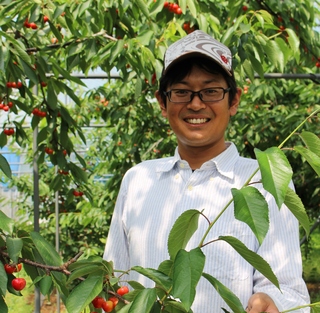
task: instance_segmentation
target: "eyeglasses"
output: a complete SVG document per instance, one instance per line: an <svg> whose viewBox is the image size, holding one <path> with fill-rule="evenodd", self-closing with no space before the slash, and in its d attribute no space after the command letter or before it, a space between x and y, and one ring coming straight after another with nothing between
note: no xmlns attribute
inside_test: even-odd
<svg viewBox="0 0 320 313"><path fill-rule="evenodd" d="M226 93L230 91L231 88L213 87L215 88L208 88L197 91L195 91L184 89L174 89L164 92L164 93L172 103L188 103L192 101L195 95L198 95L202 102L216 102L220 101L224 98Z"/></svg>

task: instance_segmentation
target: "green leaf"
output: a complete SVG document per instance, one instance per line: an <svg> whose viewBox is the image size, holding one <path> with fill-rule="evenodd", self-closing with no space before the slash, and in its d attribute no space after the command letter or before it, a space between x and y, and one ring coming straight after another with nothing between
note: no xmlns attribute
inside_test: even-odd
<svg viewBox="0 0 320 313"><path fill-rule="evenodd" d="M169 299L165 301L165 308L164 312L175 313L192 313L192 310L186 310L182 303L181 303L177 301L172 299Z"/></svg>
<svg viewBox="0 0 320 313"><path fill-rule="evenodd" d="M194 17L196 18L197 16L197 12L196 1L192 0L187 0L187 6L190 11L190 12L193 16Z"/></svg>
<svg viewBox="0 0 320 313"><path fill-rule="evenodd" d="M54 88L53 80L51 78L48 83L47 90L47 102L49 106L52 110L56 110L57 108L58 100L57 95Z"/></svg>
<svg viewBox="0 0 320 313"><path fill-rule="evenodd" d="M138 294L134 299L130 308L128 312L133 313L150 312L157 298L156 289L154 288L147 288L142 290L138 293Z"/></svg>
<svg viewBox="0 0 320 313"><path fill-rule="evenodd" d="M87 182L88 180L87 174L86 173L83 169L79 167L75 164L71 162L69 164L69 168L72 174L77 180L78 181Z"/></svg>
<svg viewBox="0 0 320 313"><path fill-rule="evenodd" d="M5 296L7 291L7 287L8 277L6 272L4 268L4 266L0 261L0 298L2 294L3 295ZM2 312L1 310L0 312Z"/></svg>
<svg viewBox="0 0 320 313"><path fill-rule="evenodd" d="M74 270L68 278L68 283L80 277L83 277L89 274L96 275L102 274L104 270L102 263L98 264L100 265L94 264L83 264L83 266Z"/></svg>
<svg viewBox="0 0 320 313"><path fill-rule="evenodd" d="M84 310L86 306L90 304L95 297L100 293L103 287L103 275L98 276L90 276L76 286L67 298L66 301L66 307L68 312L76 313L80 313Z"/></svg>
<svg viewBox="0 0 320 313"><path fill-rule="evenodd" d="M25 73L29 80L30 79L36 86L39 82L39 80L34 69L31 68L28 63L23 60L20 60L22 66Z"/></svg>
<svg viewBox="0 0 320 313"><path fill-rule="evenodd" d="M320 175L320 157L311 151L301 146L295 146L294 149L297 152L303 157L304 157L317 174L319 177Z"/></svg>
<svg viewBox="0 0 320 313"><path fill-rule="evenodd" d="M307 147L307 148L318 156L320 157L320 138L315 134L307 131L303 131L300 135L300 136Z"/></svg>
<svg viewBox="0 0 320 313"><path fill-rule="evenodd" d="M292 178L293 173L290 164L287 159L284 153L278 148L273 147L268 149L263 152L258 149L254 149L258 162L262 177L262 183L264 188L273 195L278 206L280 208L284 201L285 196L287 192L288 186Z"/></svg>
<svg viewBox="0 0 320 313"><path fill-rule="evenodd" d="M310 221L303 204L300 198L299 197L292 189L288 188L284 203L298 220L305 231L307 236L309 236L310 230Z"/></svg>
<svg viewBox="0 0 320 313"><path fill-rule="evenodd" d="M143 14L143 16L144 14L146 18L149 18L149 13L148 8L146 4L143 0L135 0L136 3L139 8Z"/></svg>
<svg viewBox="0 0 320 313"><path fill-rule="evenodd" d="M260 244L261 245L268 231L269 227L269 214L268 205L263 195L255 188L251 186L247 186L239 190L234 188L232 189L232 193L234 201L234 210L236 219L237 219L247 224L251 229L257 238Z"/></svg>
<svg viewBox="0 0 320 313"><path fill-rule="evenodd" d="M182 249L178 252L174 261L173 274L173 279L172 296L175 298L179 298L187 311L189 310L194 300L196 292L196 287L200 278L202 274L205 262L205 256L200 248L196 248L188 252Z"/></svg>
<svg viewBox="0 0 320 313"><path fill-rule="evenodd" d="M222 240L230 244L244 259L263 275L278 288L280 289L279 283L277 278L273 272L270 266L261 256L254 252L248 249L241 241L234 237L230 236L220 236L218 240Z"/></svg>
<svg viewBox="0 0 320 313"><path fill-rule="evenodd" d="M233 313L242 313L245 311L238 297L229 289L214 277L206 273L203 273L202 276L208 280L211 283L218 293L223 299L231 309Z"/></svg>
<svg viewBox="0 0 320 313"><path fill-rule="evenodd" d="M298 64L300 60L300 42L299 38L296 34L295 31L289 28L286 28L286 31L288 35L287 39L292 52L295 59Z"/></svg>
<svg viewBox="0 0 320 313"><path fill-rule="evenodd" d="M284 62L284 57L276 41L270 40L265 43L267 44L262 46L262 47L265 52L268 59L271 63L277 66L278 65L281 71L283 70Z"/></svg>
<svg viewBox="0 0 320 313"><path fill-rule="evenodd" d="M40 281L40 290L41 294L46 295L50 295L51 289L52 291L53 282L51 276L45 275Z"/></svg>
<svg viewBox="0 0 320 313"><path fill-rule="evenodd" d="M30 235L34 243L36 248L44 261L47 265L59 266L62 264L62 260L60 256L53 246L48 242L37 232L31 232Z"/></svg>
<svg viewBox="0 0 320 313"><path fill-rule="evenodd" d="M166 275L158 270L157 270L150 268L144 268L140 266L135 266L131 268L131 269L149 278L155 282L157 284L156 285L160 286L166 290L168 291L171 288L172 284L172 280Z"/></svg>
<svg viewBox="0 0 320 313"><path fill-rule="evenodd" d="M8 313L8 308L6 304L2 295L0 295L0 312L3 313Z"/></svg>
<svg viewBox="0 0 320 313"><path fill-rule="evenodd" d="M7 247L9 256L14 263L16 263L18 262L18 258L20 255L23 245L23 240L19 238L13 238L8 236L6 240Z"/></svg>
<svg viewBox="0 0 320 313"><path fill-rule="evenodd" d="M166 261L162 261L159 266L158 269L161 272L172 278L173 268L173 260L164 260Z"/></svg>
<svg viewBox="0 0 320 313"><path fill-rule="evenodd" d="M12 174L10 166L6 158L1 154L0 155L0 168L7 177L10 178L12 177Z"/></svg>
<svg viewBox="0 0 320 313"><path fill-rule="evenodd" d="M14 221L6 215L0 210L0 229L10 234L12 234L14 226Z"/></svg>
<svg viewBox="0 0 320 313"><path fill-rule="evenodd" d="M171 259L174 259L179 250L185 248L188 242L198 227L198 220L201 212L192 209L182 213L175 222L169 234L168 241L168 251Z"/></svg>
<svg viewBox="0 0 320 313"><path fill-rule="evenodd" d="M247 74L251 81L255 80L254 79L254 71L252 65L249 61L249 60L245 59L242 65L245 72Z"/></svg>

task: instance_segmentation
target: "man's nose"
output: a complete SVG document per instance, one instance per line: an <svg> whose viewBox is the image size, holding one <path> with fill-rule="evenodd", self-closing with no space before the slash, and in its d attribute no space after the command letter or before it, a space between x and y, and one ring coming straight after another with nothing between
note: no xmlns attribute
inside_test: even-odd
<svg viewBox="0 0 320 313"><path fill-rule="evenodd" d="M188 104L187 106L188 108L193 110L196 111L200 110L206 107L206 104L201 100L200 95L199 93L194 93L192 99Z"/></svg>

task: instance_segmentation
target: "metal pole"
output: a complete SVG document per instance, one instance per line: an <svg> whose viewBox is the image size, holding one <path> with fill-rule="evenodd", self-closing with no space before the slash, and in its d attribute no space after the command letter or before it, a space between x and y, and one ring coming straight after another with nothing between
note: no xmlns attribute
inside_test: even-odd
<svg viewBox="0 0 320 313"><path fill-rule="evenodd" d="M56 191L55 194L55 212L56 222L55 226L56 230L55 237L55 242L56 250L59 254L60 249L60 245L59 243L60 239L59 232L59 201L59 191ZM60 295L58 289L56 292L56 303L57 307L56 312L59 313L60 313ZM55 168L55 173L57 176L58 169L57 165Z"/></svg>
<svg viewBox="0 0 320 313"><path fill-rule="evenodd" d="M40 216L39 215L39 175L38 162L37 164L38 158L38 153L37 151L38 147L37 140L38 130L38 126L36 126L33 132L33 185L34 193L33 191L34 213L34 231L38 232L40 231L39 220ZM39 288L35 287L35 313L40 313L40 309L41 305L40 292ZM38 88L35 86L33 91L36 96L38 93Z"/></svg>

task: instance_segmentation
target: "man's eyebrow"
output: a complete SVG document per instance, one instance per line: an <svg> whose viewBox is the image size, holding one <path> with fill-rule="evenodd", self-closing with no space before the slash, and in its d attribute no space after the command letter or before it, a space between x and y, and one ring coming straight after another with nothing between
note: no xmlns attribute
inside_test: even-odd
<svg viewBox="0 0 320 313"><path fill-rule="evenodd" d="M202 81L202 83L206 84L213 83L211 82L216 83L221 82L221 80L216 78L213 78L208 80ZM174 82L172 85L178 84L189 85L189 82L184 80L182 80L180 81Z"/></svg>

